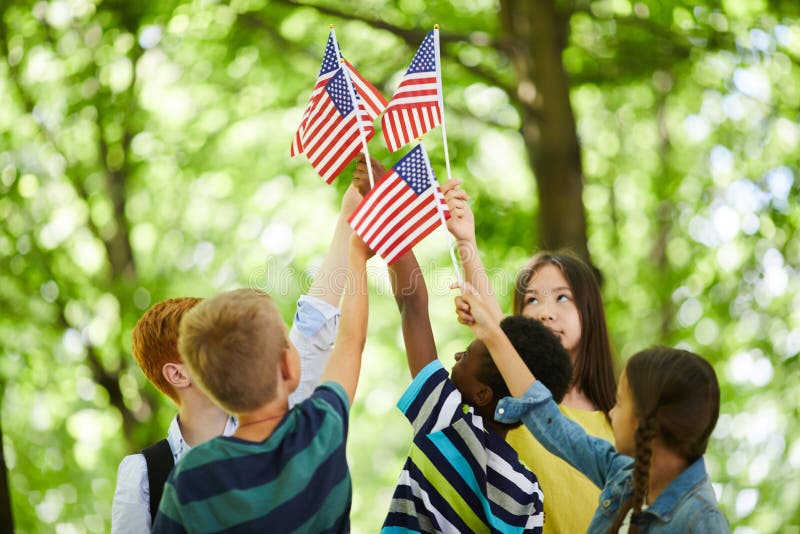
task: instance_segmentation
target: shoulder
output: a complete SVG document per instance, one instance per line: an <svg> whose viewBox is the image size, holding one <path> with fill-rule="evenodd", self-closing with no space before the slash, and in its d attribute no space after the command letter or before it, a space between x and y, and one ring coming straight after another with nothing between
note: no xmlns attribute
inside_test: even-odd
<svg viewBox="0 0 800 534"><path fill-rule="evenodd" d="M439 396L448 393L455 388L450 380L447 372L444 368L440 361L437 359L432 361L420 370L406 389L397 404L398 408L405 413L414 402L418 400L424 400L434 395Z"/></svg>
<svg viewBox="0 0 800 534"><path fill-rule="evenodd" d="M117 479L115 494L115 500L120 493L130 489L140 489L147 490L148 486L147 467L145 458L143 454L139 453L126 456L120 463L118 468ZM149 491L145 492L149 495Z"/></svg>
<svg viewBox="0 0 800 534"><path fill-rule="evenodd" d="M730 531L727 519L720 510L710 481L706 478L701 484L687 494L676 511L673 521L678 522L688 532L709 532L722 533Z"/></svg>
<svg viewBox="0 0 800 534"><path fill-rule="evenodd" d="M711 532L718 534L730 533L730 527L726 517L722 513L716 505L704 505L702 506L691 507L682 520L677 516L673 519L684 524L675 526L679 526L683 531L692 533L703 534Z"/></svg>
<svg viewBox="0 0 800 534"><path fill-rule="evenodd" d="M348 429L350 404L347 394L342 386L338 382L328 381L316 387L311 396L292 407L286 419L280 426L287 430L291 428L294 433L310 433L315 434L324 430L332 432L331 436L341 436L342 431L346 436Z"/></svg>
<svg viewBox="0 0 800 534"><path fill-rule="evenodd" d="M330 407L346 416L350 408L349 398L342 385L337 382L327 381L317 387L309 398L297 405L306 407L313 406L319 409Z"/></svg>

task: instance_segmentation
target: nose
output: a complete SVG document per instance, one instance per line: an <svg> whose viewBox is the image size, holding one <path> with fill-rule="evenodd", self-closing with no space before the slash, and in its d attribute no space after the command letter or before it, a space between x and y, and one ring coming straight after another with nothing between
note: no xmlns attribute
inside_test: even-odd
<svg viewBox="0 0 800 534"><path fill-rule="evenodd" d="M554 314L549 304L543 304L540 308L538 312L539 317L538 318L540 322L551 321L555 319Z"/></svg>

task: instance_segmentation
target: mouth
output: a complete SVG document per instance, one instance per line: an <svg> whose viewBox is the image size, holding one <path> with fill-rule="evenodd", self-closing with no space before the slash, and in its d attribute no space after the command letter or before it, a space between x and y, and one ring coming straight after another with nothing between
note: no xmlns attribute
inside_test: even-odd
<svg viewBox="0 0 800 534"><path fill-rule="evenodd" d="M563 336L563 332L554 328L548 327L547 328L548 330L558 337L562 337Z"/></svg>

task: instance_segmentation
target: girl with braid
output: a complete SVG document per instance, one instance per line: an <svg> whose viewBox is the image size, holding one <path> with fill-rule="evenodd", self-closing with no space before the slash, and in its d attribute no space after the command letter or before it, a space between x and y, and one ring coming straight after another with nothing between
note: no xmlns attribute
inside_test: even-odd
<svg viewBox="0 0 800 534"><path fill-rule="evenodd" d="M460 322L469 326L486 347L505 380L512 397L503 398L495 409L495 419L503 424L521 421L548 450L571 464L601 489L599 504L587 532L672 533L729 533L729 526L719 508L702 458L719 414L720 391L715 372L709 363L695 353L664 347L650 348L631 356L621 376L615 404L610 413L615 445L589 435L577 424L562 414L546 387L541 384L522 361L493 318L492 310L467 282L461 285L463 295L456 298L456 310Z"/></svg>

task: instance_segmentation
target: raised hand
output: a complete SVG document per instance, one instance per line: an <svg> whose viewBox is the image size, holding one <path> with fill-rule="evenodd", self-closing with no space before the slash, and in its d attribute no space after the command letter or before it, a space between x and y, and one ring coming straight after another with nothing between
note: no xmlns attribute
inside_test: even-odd
<svg viewBox="0 0 800 534"><path fill-rule="evenodd" d="M460 179L450 179L441 188L451 214L450 218L447 222L447 228L457 240L475 242L475 224L473 214L468 204L469 196L464 190L459 187L464 181Z"/></svg>
<svg viewBox="0 0 800 534"><path fill-rule="evenodd" d="M463 282L460 284L453 284L452 288L460 288L463 294L455 298L456 313L459 322L470 327L477 338L483 340L488 336L496 332L503 317L498 317L496 312L484 300L476 291L474 287L468 282Z"/></svg>
<svg viewBox="0 0 800 534"><path fill-rule="evenodd" d="M358 190L362 196L366 195L369 191L371 187L369 179L369 174L364 153L359 153L356 158L356 166L354 171L352 183ZM376 183L385 173L385 169L381 163L374 158L370 157L371 165L372 163L373 178Z"/></svg>

